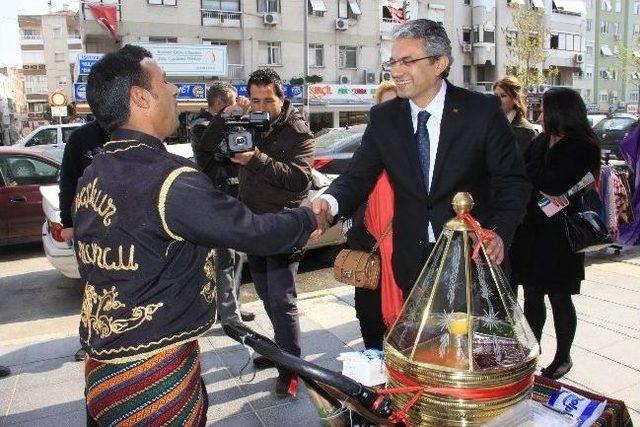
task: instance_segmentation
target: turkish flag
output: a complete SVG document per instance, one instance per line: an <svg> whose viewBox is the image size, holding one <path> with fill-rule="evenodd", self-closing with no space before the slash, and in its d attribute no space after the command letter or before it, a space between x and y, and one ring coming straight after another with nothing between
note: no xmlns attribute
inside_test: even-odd
<svg viewBox="0 0 640 427"><path fill-rule="evenodd" d="M87 4L95 19L108 33L113 39L117 38L118 27L117 10L116 5L111 5L94 3Z"/></svg>

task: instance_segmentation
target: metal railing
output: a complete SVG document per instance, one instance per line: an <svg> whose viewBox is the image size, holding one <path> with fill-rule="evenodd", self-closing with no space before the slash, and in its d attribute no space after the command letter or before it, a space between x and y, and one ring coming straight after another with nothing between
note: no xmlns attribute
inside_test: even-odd
<svg viewBox="0 0 640 427"><path fill-rule="evenodd" d="M24 40L42 40L43 37L42 34L21 34L21 39Z"/></svg>
<svg viewBox="0 0 640 427"><path fill-rule="evenodd" d="M241 27L241 12L232 12L217 10L210 10L202 9L201 14L202 26L209 26L232 27Z"/></svg>

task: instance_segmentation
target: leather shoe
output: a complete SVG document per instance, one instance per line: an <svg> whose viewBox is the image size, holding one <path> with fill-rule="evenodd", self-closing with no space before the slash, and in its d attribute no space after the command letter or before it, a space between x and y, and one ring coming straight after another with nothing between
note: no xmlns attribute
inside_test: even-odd
<svg viewBox="0 0 640 427"><path fill-rule="evenodd" d="M276 383L276 389L275 391L276 397L282 399L291 396L295 397L297 394L297 375L289 373L281 373L278 377Z"/></svg>
<svg viewBox="0 0 640 427"><path fill-rule="evenodd" d="M255 314L251 312L240 310L240 315L243 322L247 322L252 321L255 319Z"/></svg>
<svg viewBox="0 0 640 427"><path fill-rule="evenodd" d="M260 369L264 369L272 367L275 367L275 363L270 359L264 356L261 355L256 357L253 360L253 364L255 368Z"/></svg>
<svg viewBox="0 0 640 427"><path fill-rule="evenodd" d="M77 361L83 361L87 358L87 354L85 350L81 348L74 354L74 359Z"/></svg>
<svg viewBox="0 0 640 427"><path fill-rule="evenodd" d="M552 379L556 380L561 378L568 373L571 369L573 365L571 358L569 358L566 361L558 363L554 362L546 368L541 369L541 376Z"/></svg>
<svg viewBox="0 0 640 427"><path fill-rule="evenodd" d="M10 369L8 367L2 366L0 364L0 378L6 377L10 375L11 373Z"/></svg>

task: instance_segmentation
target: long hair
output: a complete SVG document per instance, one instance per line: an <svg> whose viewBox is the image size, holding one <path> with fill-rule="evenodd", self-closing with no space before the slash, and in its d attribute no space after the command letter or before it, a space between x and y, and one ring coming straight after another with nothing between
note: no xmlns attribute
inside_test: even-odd
<svg viewBox="0 0 640 427"><path fill-rule="evenodd" d="M527 108L522 85L516 77L508 75L499 80L494 83L493 87L494 91L498 87L508 94L513 100L515 109L518 115L525 119L527 115Z"/></svg>
<svg viewBox="0 0 640 427"><path fill-rule="evenodd" d="M562 87L553 87L544 93L542 98L544 127L545 133L561 136L564 136L591 144L598 145L596 136L587 118L587 111L584 103L580 95L575 91L571 89Z"/></svg>
<svg viewBox="0 0 640 427"><path fill-rule="evenodd" d="M374 100L376 104L380 103L383 95L387 92L392 91L397 94L397 88L395 83L391 80L382 81L377 87L374 97Z"/></svg>

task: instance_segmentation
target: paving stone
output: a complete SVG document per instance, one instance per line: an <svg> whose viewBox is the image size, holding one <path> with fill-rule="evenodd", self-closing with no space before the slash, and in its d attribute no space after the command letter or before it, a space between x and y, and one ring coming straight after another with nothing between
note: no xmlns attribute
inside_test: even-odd
<svg viewBox="0 0 640 427"><path fill-rule="evenodd" d="M255 413L251 412L229 417L218 420L208 420L207 426L224 427L263 427L264 425Z"/></svg>

